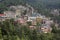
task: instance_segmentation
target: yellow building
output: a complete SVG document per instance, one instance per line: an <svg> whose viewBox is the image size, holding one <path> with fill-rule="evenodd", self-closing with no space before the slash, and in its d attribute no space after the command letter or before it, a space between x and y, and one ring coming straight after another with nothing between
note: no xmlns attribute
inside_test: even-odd
<svg viewBox="0 0 60 40"><path fill-rule="evenodd" d="M32 23L32 25L36 25L37 24L36 20L33 20Z"/></svg>
<svg viewBox="0 0 60 40"><path fill-rule="evenodd" d="M39 17L37 17L36 20L38 22L42 22L43 19Z"/></svg>
<svg viewBox="0 0 60 40"><path fill-rule="evenodd" d="M16 11L16 15L19 16L21 16L21 10L17 9Z"/></svg>

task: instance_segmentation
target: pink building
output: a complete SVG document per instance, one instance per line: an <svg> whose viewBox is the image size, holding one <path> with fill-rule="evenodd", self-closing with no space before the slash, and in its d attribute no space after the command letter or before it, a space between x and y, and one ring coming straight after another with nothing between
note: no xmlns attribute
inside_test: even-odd
<svg viewBox="0 0 60 40"><path fill-rule="evenodd" d="M18 23L25 24L26 22L24 19L20 18L17 20Z"/></svg>

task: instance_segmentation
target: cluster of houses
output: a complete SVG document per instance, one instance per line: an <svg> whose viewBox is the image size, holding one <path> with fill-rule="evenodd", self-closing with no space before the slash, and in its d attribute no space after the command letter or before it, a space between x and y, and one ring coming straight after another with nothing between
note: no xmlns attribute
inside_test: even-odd
<svg viewBox="0 0 60 40"><path fill-rule="evenodd" d="M59 16L60 14L60 9L52 9L51 11L51 15L52 14L55 16Z"/></svg>
<svg viewBox="0 0 60 40"><path fill-rule="evenodd" d="M36 29L38 27L36 26L38 22L39 25L38 26L39 31L40 29L42 33L43 32L46 33L51 32L52 29L51 26L53 24L53 20L49 20L51 19L46 17L45 16L38 13L34 10L34 8L27 4L26 5L26 6L19 5L17 6L10 6L9 10L8 11L4 11L4 14L0 14L0 21L4 21L6 19L11 19L12 18L19 23L23 25L26 25L28 23L26 22L31 22L31 25L29 27L32 29Z"/></svg>

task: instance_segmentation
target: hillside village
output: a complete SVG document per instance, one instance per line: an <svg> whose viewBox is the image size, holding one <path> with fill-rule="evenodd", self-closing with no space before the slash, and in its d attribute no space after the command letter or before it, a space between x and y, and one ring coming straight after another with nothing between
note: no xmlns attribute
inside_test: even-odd
<svg viewBox="0 0 60 40"><path fill-rule="evenodd" d="M38 13L37 10L36 10L32 7L30 5L26 4L26 6L19 5L15 6L10 6L9 10L8 11L4 11L4 14L0 14L0 21L5 21L7 19L14 19L14 21L19 23L23 25L27 25L28 21L29 22L32 24L28 27L32 29L32 30L35 29L36 29L37 22L39 25L38 24L39 29L38 27L39 31L39 32L43 32L46 33L51 32L52 28L51 27L52 24L54 24L53 19L52 21L50 17L47 17ZM58 26L57 24L56 26Z"/></svg>

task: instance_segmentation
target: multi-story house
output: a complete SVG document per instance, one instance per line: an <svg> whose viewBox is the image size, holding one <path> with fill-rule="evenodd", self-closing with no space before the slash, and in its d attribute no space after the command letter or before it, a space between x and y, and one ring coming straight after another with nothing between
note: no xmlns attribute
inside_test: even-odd
<svg viewBox="0 0 60 40"><path fill-rule="evenodd" d="M52 31L52 29L49 25L45 25L45 24L41 26L41 31L44 33L48 33Z"/></svg>
<svg viewBox="0 0 60 40"><path fill-rule="evenodd" d="M8 19L15 18L16 18L16 16L15 12L11 11L5 11L4 13Z"/></svg>
<svg viewBox="0 0 60 40"><path fill-rule="evenodd" d="M24 25L26 25L26 20L25 20L22 18L18 18L16 21L21 24Z"/></svg>
<svg viewBox="0 0 60 40"><path fill-rule="evenodd" d="M29 19L32 23L32 25L36 25L38 21L40 23L41 23L43 18L42 17L44 16L39 15L41 14L35 13L34 14L33 13L31 17L28 17L28 21Z"/></svg>
<svg viewBox="0 0 60 40"><path fill-rule="evenodd" d="M55 16L59 16L60 14L58 9L53 9L55 10L51 10L51 14L53 14Z"/></svg>
<svg viewBox="0 0 60 40"><path fill-rule="evenodd" d="M53 20L49 20L45 19L43 20L43 24L50 25L50 26L54 23Z"/></svg>
<svg viewBox="0 0 60 40"><path fill-rule="evenodd" d="M0 21L5 21L6 17L6 15L4 14L0 14Z"/></svg>

